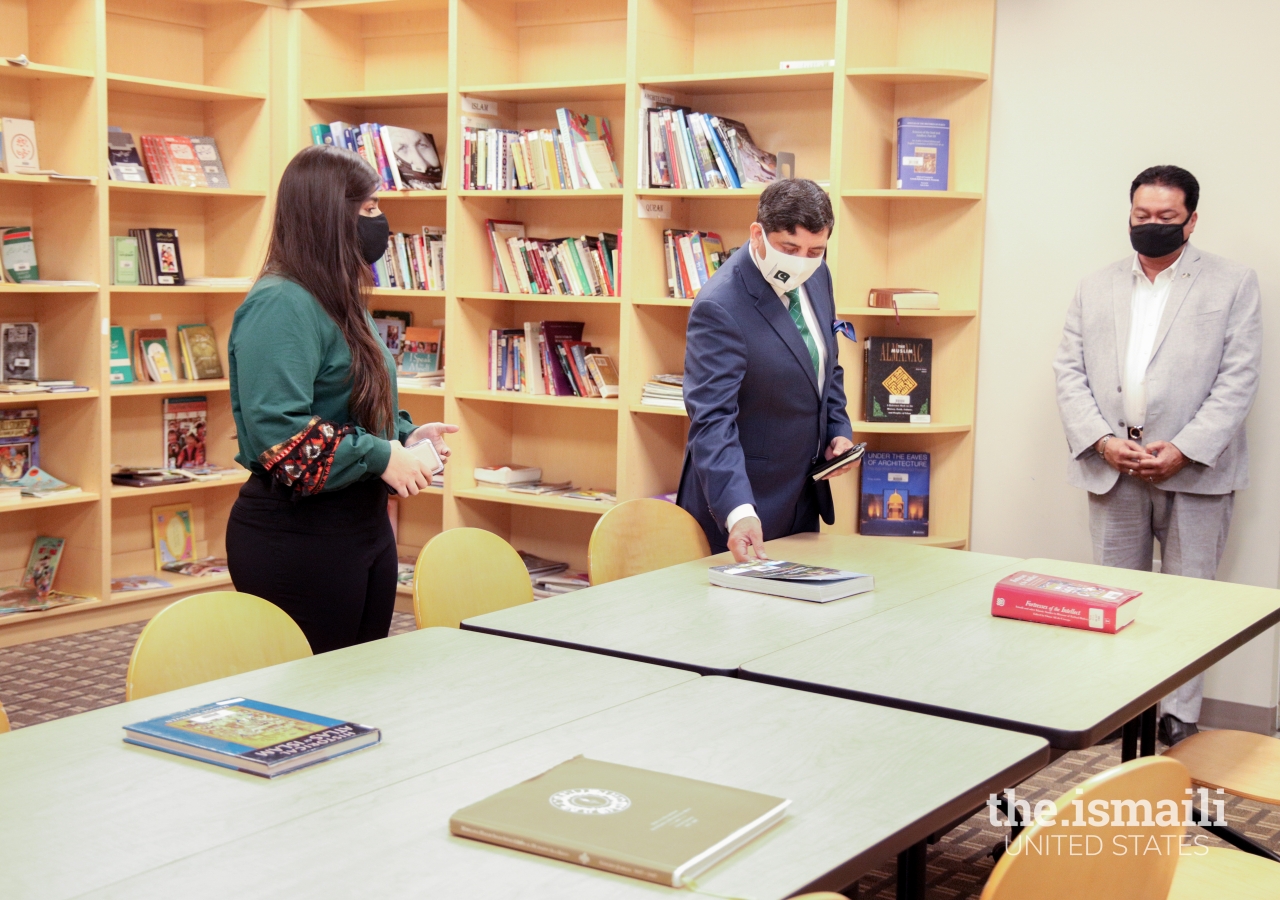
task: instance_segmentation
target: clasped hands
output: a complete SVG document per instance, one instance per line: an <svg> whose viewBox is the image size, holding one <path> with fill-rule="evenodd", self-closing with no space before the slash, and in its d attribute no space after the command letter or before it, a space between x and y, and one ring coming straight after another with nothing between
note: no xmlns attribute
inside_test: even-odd
<svg viewBox="0 0 1280 900"><path fill-rule="evenodd" d="M733 555L735 562L747 562L749 552L753 552L757 559L768 559L763 547L764 542L760 518L749 516L737 521L731 530L727 542L727 547ZM824 454L826 459L830 460L854 447L852 440L838 435L831 440ZM851 471L859 465L859 461L854 461L825 476L823 480L834 478Z"/></svg>
<svg viewBox="0 0 1280 900"><path fill-rule="evenodd" d="M1153 484L1158 484L1178 473L1187 463L1187 459L1175 445L1166 441L1156 441L1144 446L1135 441L1112 437L1106 441L1103 451L1104 458L1108 464L1122 474L1138 478Z"/></svg>

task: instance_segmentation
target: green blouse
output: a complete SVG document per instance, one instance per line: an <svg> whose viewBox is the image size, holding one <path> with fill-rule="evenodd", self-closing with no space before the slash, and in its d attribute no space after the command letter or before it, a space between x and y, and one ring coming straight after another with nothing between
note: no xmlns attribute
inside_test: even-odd
<svg viewBox="0 0 1280 900"><path fill-rule="evenodd" d="M299 284L277 276L264 276L257 281L235 314L228 347L231 404L240 448L235 460L256 473L266 472L258 460L263 452L303 432L313 417L340 424L352 423L355 430L340 441L323 491L332 491L383 473L390 459L390 440L354 425L349 410L351 353L339 328L315 298ZM394 437L404 443L415 427L407 412L399 410ZM393 403L398 410L394 357L383 348L391 383ZM377 332L371 318L368 326Z"/></svg>

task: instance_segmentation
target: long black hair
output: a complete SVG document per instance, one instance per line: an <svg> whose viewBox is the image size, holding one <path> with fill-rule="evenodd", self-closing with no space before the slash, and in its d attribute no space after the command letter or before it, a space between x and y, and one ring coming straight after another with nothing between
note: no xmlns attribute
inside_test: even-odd
<svg viewBox="0 0 1280 900"><path fill-rule="evenodd" d="M382 347L368 323L367 314L372 278L361 254L357 223L363 203L376 193L380 180L372 168L352 152L327 145L314 145L301 150L288 164L279 183L271 237L263 272L292 280L312 294L341 330L352 356L349 409L353 419L366 430L379 435L389 434L395 419L389 376Z"/></svg>

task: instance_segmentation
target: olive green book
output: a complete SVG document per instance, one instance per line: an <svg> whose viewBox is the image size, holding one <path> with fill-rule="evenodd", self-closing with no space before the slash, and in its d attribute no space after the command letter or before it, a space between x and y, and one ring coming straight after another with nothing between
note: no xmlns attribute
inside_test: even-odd
<svg viewBox="0 0 1280 900"><path fill-rule="evenodd" d="M449 821L452 834L679 888L781 820L791 801L758 793L577 756L544 773L456 812Z"/></svg>

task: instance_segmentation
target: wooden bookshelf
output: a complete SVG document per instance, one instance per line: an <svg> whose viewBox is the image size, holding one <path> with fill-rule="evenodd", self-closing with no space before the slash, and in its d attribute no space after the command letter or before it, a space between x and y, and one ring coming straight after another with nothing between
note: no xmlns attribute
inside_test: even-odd
<svg viewBox="0 0 1280 900"><path fill-rule="evenodd" d="M91 182L0 175L0 220L34 225L42 277L88 281L88 286L0 286L0 320L40 322L42 375L75 378L89 393L0 398L0 407L40 409L43 465L85 493L0 508L0 579L15 579L37 534L68 538L58 588L99 598L94 604L0 620L0 645L148 617L176 597L229 585L229 579L163 576L172 589L111 594L111 576L152 573L149 507L190 499L195 509L200 553L224 554L225 524L244 473L216 482L139 491L110 485L110 466L159 462L161 404L166 395L208 397L211 462L230 466L235 452L228 381L110 386L104 321L129 328L209 322L224 345L245 287L111 287L108 238L134 227L178 227L186 272L193 276L252 276L263 260L274 186L292 154L311 142L311 126L340 120L401 125L432 133L446 172L446 190L380 193L394 231L447 227L447 291L376 291L376 308L411 311L416 324L445 323L448 380L444 388L402 387L401 403L418 421L447 420L461 425L444 485L398 503L400 555L412 555L444 527L488 527L522 549L584 567L591 528L609 504L516 494L474 483L474 466L511 462L541 465L547 478L616 492L620 500L664 494L677 487L688 424L684 412L640 405L641 387L653 373L682 371L689 300L666 297L661 233L667 228L715 229L734 247L746 240L761 186L740 190L638 190L634 134L642 88L668 93L696 109L741 119L764 148L796 154L798 175L829 184L837 219L829 257L840 314L867 335L928 336L935 342L934 424L873 427L860 422L861 348L844 342L841 355L857 438L875 449L931 452L931 536L921 544L966 547L969 534L995 0L816 0L605 0L579 5L540 0L1 0L0 56L27 55L29 67L0 64L0 114L36 119L42 164ZM461 191L459 158L463 96L495 101L501 122L511 127L550 127L558 106L610 117L624 187L607 191ZM526 396L487 391L487 331L538 319L582 319L586 336L618 361L622 396L608 401ZM486 218L521 219L531 236L548 237L623 230L623 297L581 298L494 293ZM217 138L232 186L228 191L129 186L108 181L106 126L134 133L210 134ZM896 118L907 114L952 119L950 191L897 192L890 181ZM868 288L904 284L936 288L942 309L899 313L865 306ZM856 532L857 479L835 481L838 532ZM670 200L671 219L640 219L640 198ZM819 68L781 70L782 60L835 60Z"/></svg>

